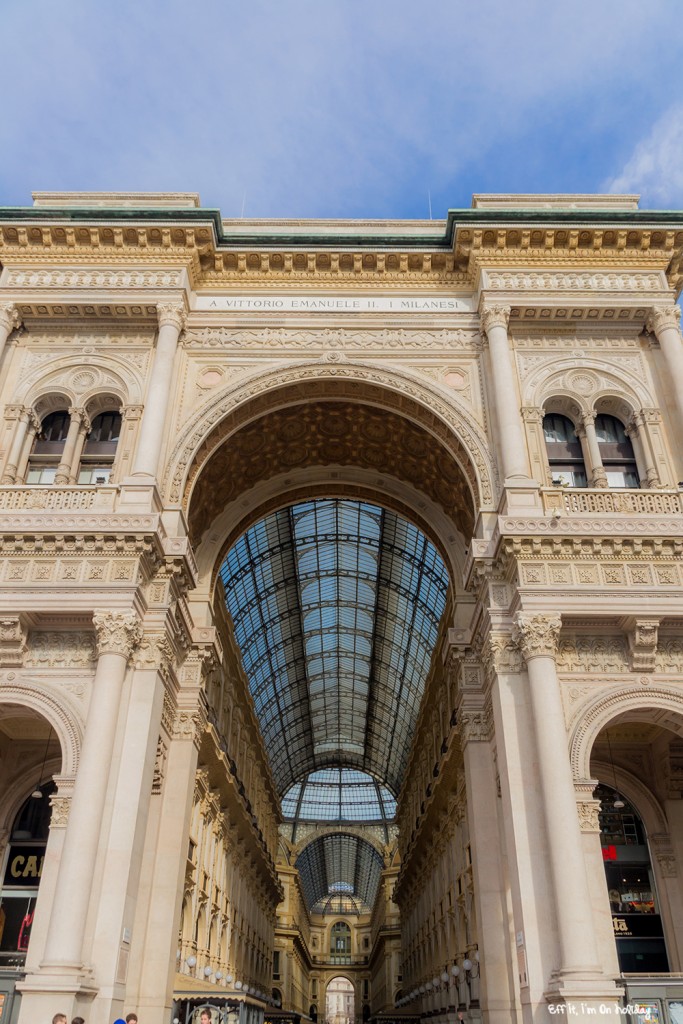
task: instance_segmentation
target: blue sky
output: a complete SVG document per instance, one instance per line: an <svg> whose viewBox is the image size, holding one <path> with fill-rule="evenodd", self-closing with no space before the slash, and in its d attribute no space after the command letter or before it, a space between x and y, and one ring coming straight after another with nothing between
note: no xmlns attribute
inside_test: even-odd
<svg viewBox="0 0 683 1024"><path fill-rule="evenodd" d="M199 192L204 206L218 206L225 217L428 217L430 193L433 217L444 217L448 208L470 206L472 192L554 192L637 191L645 208L683 208L683 33L680 6L672 0L575 0L571 3L530 0L231 0L62 0L0 0L3 96L0 107L0 205L29 205L31 190L179 190Z"/></svg>

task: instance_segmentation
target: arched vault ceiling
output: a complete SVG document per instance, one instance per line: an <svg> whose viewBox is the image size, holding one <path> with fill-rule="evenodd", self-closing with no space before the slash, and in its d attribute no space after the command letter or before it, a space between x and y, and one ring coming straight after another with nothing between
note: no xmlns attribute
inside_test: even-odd
<svg viewBox="0 0 683 1024"><path fill-rule="evenodd" d="M446 567L432 543L414 525L390 511L356 501L327 499L302 503L274 512L251 527L231 548L221 569L221 579L279 794L314 771L329 766L354 767L371 774L397 795L402 783L414 729L447 596L449 581Z"/></svg>
<svg viewBox="0 0 683 1024"><path fill-rule="evenodd" d="M370 844L356 836L339 833L318 838L305 847L297 859L296 866L299 872L305 899L310 911L334 894L353 896L364 905L364 909L371 910L375 902L383 868L382 858Z"/></svg>
<svg viewBox="0 0 683 1024"><path fill-rule="evenodd" d="M233 433L213 451L201 468L191 498L188 517L191 537L196 544L226 505L258 482L271 478L282 472L303 466L361 466L405 481L434 500L456 524L465 537L471 537L474 520L474 506L471 487L460 465L442 443L424 428L405 417L387 410L348 401L319 401L295 405L269 412Z"/></svg>

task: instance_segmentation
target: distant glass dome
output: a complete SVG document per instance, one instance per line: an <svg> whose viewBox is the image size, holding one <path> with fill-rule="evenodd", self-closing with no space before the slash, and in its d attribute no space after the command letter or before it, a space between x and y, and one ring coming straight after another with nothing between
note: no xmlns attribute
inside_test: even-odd
<svg viewBox="0 0 683 1024"><path fill-rule="evenodd" d="M392 822L396 812L396 800L389 790L367 773L352 768L325 768L310 773L305 781L294 784L285 794L282 801L282 811L284 818L288 820L350 822Z"/></svg>

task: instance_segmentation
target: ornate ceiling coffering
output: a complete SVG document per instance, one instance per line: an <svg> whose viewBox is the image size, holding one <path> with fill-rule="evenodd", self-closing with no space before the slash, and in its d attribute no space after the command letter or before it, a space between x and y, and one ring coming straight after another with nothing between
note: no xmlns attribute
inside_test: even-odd
<svg viewBox="0 0 683 1024"><path fill-rule="evenodd" d="M434 546L415 526L386 509L349 500L321 500L302 503L273 513L252 526L230 550L220 570L225 594L279 794L325 766L358 768L384 783L394 795L399 792L449 585L447 569Z"/></svg>
<svg viewBox="0 0 683 1024"><path fill-rule="evenodd" d="M339 833L318 838L306 846L296 861L306 902L310 911L324 914L328 908L338 912L366 912L372 909L375 901L383 867L383 859L370 843L356 836Z"/></svg>

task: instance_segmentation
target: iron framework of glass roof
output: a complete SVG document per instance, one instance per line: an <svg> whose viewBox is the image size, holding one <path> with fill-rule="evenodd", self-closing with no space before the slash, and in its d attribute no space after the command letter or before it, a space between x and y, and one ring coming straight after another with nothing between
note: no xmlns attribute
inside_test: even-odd
<svg viewBox="0 0 683 1024"><path fill-rule="evenodd" d="M330 910L339 913L370 912L375 902L383 868L383 859L372 845L360 837L339 833L320 837L306 846L297 859L296 866L300 874L302 888L309 910L314 913L324 913Z"/></svg>
<svg viewBox="0 0 683 1024"><path fill-rule="evenodd" d="M435 547L419 529L393 512L363 502L344 500L315 500L281 509L256 523L232 547L221 568L220 575L276 783L281 796L312 773L327 767L356 768L383 782L394 795L400 788L449 585L447 569Z"/></svg>
<svg viewBox="0 0 683 1024"><path fill-rule="evenodd" d="M296 783L287 792L282 800L282 812L285 819L309 821L342 822L391 822L395 816L396 800L389 791L372 777L356 769L344 768L324 768L310 774L305 781Z"/></svg>

